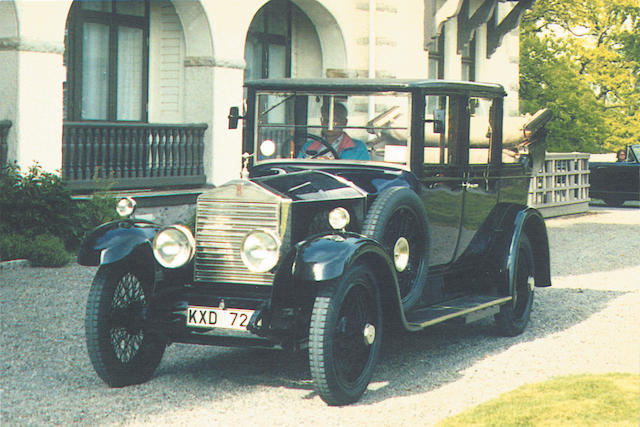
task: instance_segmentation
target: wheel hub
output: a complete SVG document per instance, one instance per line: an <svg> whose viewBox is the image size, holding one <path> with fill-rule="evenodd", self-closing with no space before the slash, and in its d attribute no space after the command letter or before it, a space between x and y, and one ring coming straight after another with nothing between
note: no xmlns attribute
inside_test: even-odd
<svg viewBox="0 0 640 427"><path fill-rule="evenodd" d="M364 326L363 330L363 334L364 340L366 345L372 345L375 340L376 330L374 325L368 323Z"/></svg>
<svg viewBox="0 0 640 427"><path fill-rule="evenodd" d="M403 272L406 268L409 262L410 249L408 240L404 237L399 237L394 246L393 252L394 258L394 262L397 272Z"/></svg>

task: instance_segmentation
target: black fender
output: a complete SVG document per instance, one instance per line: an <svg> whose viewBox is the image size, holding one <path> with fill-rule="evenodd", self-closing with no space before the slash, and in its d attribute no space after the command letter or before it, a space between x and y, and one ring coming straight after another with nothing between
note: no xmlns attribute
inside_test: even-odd
<svg viewBox="0 0 640 427"><path fill-rule="evenodd" d="M510 242L508 255L505 261L505 268L508 273L510 288L510 292L514 282L515 266L515 249L522 233L526 234L532 246L535 266L535 287L546 287L551 286L550 261L550 257L548 239L545 222L543 217L539 211L531 207L527 207L517 212L513 222L513 229L512 238Z"/></svg>
<svg viewBox="0 0 640 427"><path fill-rule="evenodd" d="M401 298L395 268L393 262L380 244L374 240L355 233L342 232L315 236L294 246L285 259L274 277L270 307L273 314L284 308L303 307L313 301L317 287L341 276L354 263L365 263L373 270L379 286L384 310L395 314L399 312L403 320Z"/></svg>
<svg viewBox="0 0 640 427"><path fill-rule="evenodd" d="M353 264L364 255L378 259L385 267L394 271L392 262L379 243L371 239L355 233L340 233L319 236L300 243L297 248L293 272L294 280L312 281L319 282L335 279L341 276L348 267Z"/></svg>
<svg viewBox="0 0 640 427"><path fill-rule="evenodd" d="M522 234L526 234L532 246L535 266L535 287L546 287L551 286L550 257L548 238L544 219L537 209L521 205L499 205L495 217L493 238L489 240L489 246L486 259L493 267L493 280L497 280L499 285L498 292L511 292L514 282L516 261L515 256L518 243Z"/></svg>
<svg viewBox="0 0 640 427"><path fill-rule="evenodd" d="M93 230L82 242L78 255L78 263L87 266L96 266L110 264L120 261L135 253L140 257L139 262L144 263L148 261L153 261L153 256L151 244L155 236L162 227L155 223L139 220L128 219L126 220L118 220L106 223Z"/></svg>

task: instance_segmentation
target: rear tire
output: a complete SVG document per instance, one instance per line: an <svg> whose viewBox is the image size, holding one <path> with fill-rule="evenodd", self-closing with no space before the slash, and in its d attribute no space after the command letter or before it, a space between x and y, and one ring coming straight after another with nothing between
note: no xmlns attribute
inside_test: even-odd
<svg viewBox="0 0 640 427"><path fill-rule="evenodd" d="M616 198L605 198L603 200L607 206L615 207L619 207L623 205L624 203L624 201Z"/></svg>
<svg viewBox="0 0 640 427"><path fill-rule="evenodd" d="M108 265L100 267L93 281L90 291L87 305L85 323L86 341L89 357L96 372L103 381L111 387L121 387L144 382L150 379L161 360L165 349L165 343L144 328L144 317L148 309L149 283L139 272L121 265Z"/></svg>
<svg viewBox="0 0 640 427"><path fill-rule="evenodd" d="M513 289L510 294L513 298L511 301L501 306L500 311L495 317L497 327L501 334L507 336L515 336L521 334L524 330L529 322L534 296L534 287L535 267L532 247L527 236L523 233L520 238L517 249L515 264L514 280Z"/></svg>
<svg viewBox="0 0 640 427"><path fill-rule="evenodd" d="M316 391L327 404L334 406L346 405L357 401L365 391L371 379L379 355L382 335L382 313L379 292L372 273L366 266L356 265L348 270L341 279L329 284L321 284L313 306L309 336L309 359L311 374Z"/></svg>

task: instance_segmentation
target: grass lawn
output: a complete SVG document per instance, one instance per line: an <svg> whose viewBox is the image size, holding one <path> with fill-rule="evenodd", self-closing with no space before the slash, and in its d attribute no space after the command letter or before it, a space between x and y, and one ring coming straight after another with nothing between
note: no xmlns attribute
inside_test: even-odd
<svg viewBox="0 0 640 427"><path fill-rule="evenodd" d="M561 377L542 383L526 385L502 395L495 399L468 410L454 417L449 418L438 424L439 427L456 426L602 426L638 426L640 419L640 376L631 374L605 374L601 375L585 375Z"/></svg>

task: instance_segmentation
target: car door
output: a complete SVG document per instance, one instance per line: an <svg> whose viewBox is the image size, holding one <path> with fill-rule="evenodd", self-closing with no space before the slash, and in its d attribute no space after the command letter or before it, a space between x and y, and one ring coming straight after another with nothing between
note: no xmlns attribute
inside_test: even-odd
<svg viewBox="0 0 640 427"><path fill-rule="evenodd" d="M502 130L495 127L501 126L500 120L492 120L493 99L472 97L469 100L469 138L467 162L465 169L465 175L462 185L464 189L464 196L461 225L456 257L462 256L469 246L477 232L497 203L499 194L498 181L500 160L494 157L501 156L500 152L496 150L492 160L492 145L500 144ZM465 149L462 143L460 149Z"/></svg>
<svg viewBox="0 0 640 427"><path fill-rule="evenodd" d="M464 191L463 187L465 168L457 151L460 139L465 137L460 132L460 119L458 98L451 96L443 96L427 95L425 99L424 154L423 172L421 179L423 190L421 195L427 214L430 227L430 266L436 266L450 263L455 257L462 215Z"/></svg>

